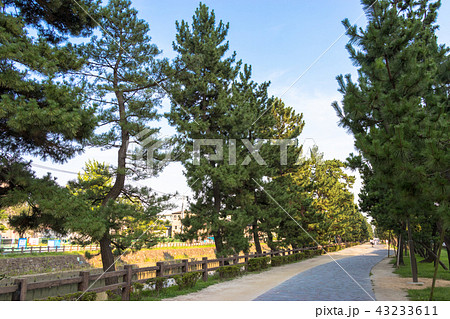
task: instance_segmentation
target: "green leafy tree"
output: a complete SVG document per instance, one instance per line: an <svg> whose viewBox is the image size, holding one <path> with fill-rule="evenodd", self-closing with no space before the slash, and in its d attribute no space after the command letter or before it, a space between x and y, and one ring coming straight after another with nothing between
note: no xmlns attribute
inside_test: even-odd
<svg viewBox="0 0 450 319"><path fill-rule="evenodd" d="M147 188L136 189L129 186L123 192L115 201L109 201L107 205L102 205L102 200L113 186L115 170L105 164L91 161L86 164L83 172L79 173L76 181L70 181L66 188L58 187L55 182L48 177L41 179L34 179L33 187L45 188L31 198L22 197L22 200L27 202L26 208L21 213L11 217L10 225L22 233L28 230L45 230L50 229L62 235L71 235L75 241L81 244L88 244L100 241L106 231L110 233L113 246L120 252L128 248L137 249L154 245L165 230L165 225L156 218L156 214L169 207L167 203L168 196L160 197ZM24 195L20 191L18 195Z"/></svg>
<svg viewBox="0 0 450 319"><path fill-rule="evenodd" d="M355 135L355 145L363 157L370 165L370 177L366 178L368 195L386 208L403 230L407 230L410 251L413 279L417 282L417 271L414 244L415 230L422 217L430 213L438 219L443 234L447 226L446 221L450 220L448 213L448 182L448 154L446 143L448 139L448 70L448 48L437 44L435 20L440 3L426 0L410 1L372 1L364 0L363 5L369 21L365 30L350 25L347 19L343 21L351 41L347 46L352 61L358 68L358 83L353 82L350 75L338 77L340 91L343 95L342 108L335 102L333 105L344 126ZM387 195L377 196L370 193L385 190ZM379 224L390 219L379 219Z"/></svg>
<svg viewBox="0 0 450 319"><path fill-rule="evenodd" d="M67 225L77 236L77 240L85 243L96 242L102 239L105 232L110 233L112 245L120 252L130 247L137 250L143 247L150 247L158 242L158 237L164 235L166 229L164 223L157 219L156 214L169 207L166 202L168 197L159 197L148 188L134 189L128 186L114 202L109 202L106 206L102 205L102 201L114 185L114 171L107 164L90 161L86 163L83 173L79 173L76 181L69 182L68 187L71 194L81 199L91 207L85 214L74 219L72 225ZM96 225L94 230L91 225Z"/></svg>
<svg viewBox="0 0 450 319"><path fill-rule="evenodd" d="M199 156L199 165L192 160L191 156L193 149L194 140L219 140L224 142L223 159L229 159L229 146L233 124L237 123L237 119L231 115L230 98L232 85L238 75L241 63L235 61L235 52L229 57L224 57L229 47L226 38L229 26L220 21L216 23L215 14L203 3L196 9L191 27L185 20L176 23L177 33L173 48L178 54L172 66L173 74L170 92L173 101L171 111L167 115L170 124L176 127L179 134L178 142L183 152L180 159L184 166L187 180L194 193L194 201L191 205L190 212L185 221L186 236L193 238L200 236L214 236L217 256L221 256L245 250L248 244L243 237L243 227L246 222L238 211L225 203L228 198L239 182L237 165L229 165L222 160L210 160L204 156ZM215 153L213 146L205 146L200 150L204 153Z"/></svg>
<svg viewBox="0 0 450 319"><path fill-rule="evenodd" d="M47 1L38 5L33 1L2 1L0 16L2 44L0 55L1 74L0 89L0 145L2 158L8 154L29 154L62 162L81 151L83 140L90 135L96 123L94 109L84 102L82 92L83 88L70 81L67 77L67 71L79 70L83 66L84 60L78 52L77 46L67 41L67 36L77 36L86 35L92 30L93 24L90 18L74 3L59 1ZM95 1L79 1L83 5L88 5L95 9ZM29 29L37 31L37 36L33 37L28 33Z"/></svg>
<svg viewBox="0 0 450 319"><path fill-rule="evenodd" d="M78 51L78 47L69 41L68 37L86 36L93 30L94 22L76 3L56 0L44 1L17 1L8 0L0 2L0 34L2 41L0 52L0 143L0 207L22 203L24 198L36 195L31 190L39 192L43 188L35 187L36 183L47 183L43 179L37 180L21 156L32 155L62 163L82 151L83 143L90 137L97 122L94 113L95 109L86 102L83 96L83 87L68 78L68 72L81 69L85 61ZM94 17L97 6L97 1L83 0L78 4L91 7Z"/></svg>
<svg viewBox="0 0 450 319"><path fill-rule="evenodd" d="M281 246L288 246L297 247L301 244L299 240L305 233L291 217L296 218L307 210L310 204L303 185L295 183L294 176L299 169L298 160L303 147L297 145L299 136L304 126L303 115L295 112L292 107L288 107L279 99L275 99L270 106L269 113L274 123L270 125L260 124L267 135L266 138L271 139L275 144L262 149L262 157L266 159L267 165L264 170L256 168L258 173L258 184L264 189L257 188L256 201L258 208L258 227L259 231L266 234L269 247L274 250Z"/></svg>
<svg viewBox="0 0 450 319"><path fill-rule="evenodd" d="M0 210L0 231L3 231L8 229L6 225L7 218L7 214L6 214L5 210Z"/></svg>
<svg viewBox="0 0 450 319"><path fill-rule="evenodd" d="M87 67L78 74L86 76L86 82L91 84L92 93L90 97L91 101L98 106L98 114L100 125L103 129L91 140L92 145L104 148L117 148L117 165L112 185L100 200L103 207L107 210L117 204L117 199L133 189L126 187L126 178L141 178L149 176L149 171L139 166L133 167L128 149L133 137L142 132L149 134L157 133L158 129L152 128L149 123L159 117L155 107L159 105L161 73L164 63L155 58L160 52L149 36L149 27L146 22L138 18L138 12L131 7L131 2L127 0L110 0L106 6L101 9L99 22L102 26L99 36L93 36L90 42L84 48L87 60ZM103 235L99 240L101 249L103 268L112 272L114 259L111 247L111 231L114 227L105 227Z"/></svg>

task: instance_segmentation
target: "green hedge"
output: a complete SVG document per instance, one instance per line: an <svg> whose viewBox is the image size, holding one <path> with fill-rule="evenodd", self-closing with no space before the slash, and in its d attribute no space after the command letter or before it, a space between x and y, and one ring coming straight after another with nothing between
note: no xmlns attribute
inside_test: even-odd
<svg viewBox="0 0 450 319"><path fill-rule="evenodd" d="M191 272L181 275L177 275L173 277L180 290L194 287L197 281L201 276L201 272Z"/></svg>
<svg viewBox="0 0 450 319"><path fill-rule="evenodd" d="M97 294L94 292L85 292L84 295L82 291L74 293L73 293L60 296L49 297L41 300L48 301L77 301L78 299L81 301L95 301L97 298Z"/></svg>
<svg viewBox="0 0 450 319"><path fill-rule="evenodd" d="M284 264L285 263L285 259L284 257L286 256L275 256L271 258L271 266L279 266Z"/></svg>
<svg viewBox="0 0 450 319"><path fill-rule="evenodd" d="M323 251L322 249L318 249L314 250L306 250L302 252L305 254L306 258L309 258L314 256L321 255Z"/></svg>
<svg viewBox="0 0 450 319"><path fill-rule="evenodd" d="M222 278L223 279L236 277L240 275L241 270L240 266L223 266L219 268L218 267L217 271L221 279Z"/></svg>
<svg viewBox="0 0 450 319"><path fill-rule="evenodd" d="M294 253L294 254L282 256L275 256L271 258L271 266L278 266L294 262L299 261L306 258L306 257L305 253Z"/></svg>
<svg viewBox="0 0 450 319"><path fill-rule="evenodd" d="M255 258L249 259L248 264L248 271L257 271L265 269L269 267L270 266L269 261L270 263L270 257L259 257Z"/></svg>

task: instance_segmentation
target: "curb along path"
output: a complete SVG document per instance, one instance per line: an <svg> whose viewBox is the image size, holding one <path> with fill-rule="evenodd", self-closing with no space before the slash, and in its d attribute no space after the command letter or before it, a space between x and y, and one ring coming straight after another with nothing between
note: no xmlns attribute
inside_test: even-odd
<svg viewBox="0 0 450 319"><path fill-rule="evenodd" d="M296 279L296 277L309 270L319 269L315 271L318 277L314 282L308 281L311 284L306 291L319 291L320 287L325 287L331 281L337 281L338 276L344 280L343 275L347 278L349 282L344 282L345 286L341 286L335 287L336 291L322 290L322 296L333 296L334 300L371 300L369 296L352 280L348 277L342 269L327 255L322 255L296 263L273 268L269 270L256 274L249 274L237 279L220 283L206 288L198 292L169 299L165 299L165 301L180 301L184 300L211 301L219 301L223 300L230 301L271 300L328 300L316 294L314 299L296 299L295 295L301 288L302 283L290 282L298 288L294 290L289 290L288 299L280 299L281 293L278 293L278 299L275 299L276 294L271 295L274 299L261 299L268 297L267 293L273 293L280 290L270 290L279 288L284 284ZM341 264L343 268L353 276L363 288L373 295L369 279L370 269L387 255L384 245L373 248L370 244L365 244L345 249L337 252L330 253L331 256ZM348 290L351 284L354 286L355 295L368 297L365 299L336 299L336 296L342 295L342 289ZM361 261L354 259L359 266L349 266L342 264L342 260L354 258L352 257L360 257ZM320 269L319 266L328 264L332 263L336 266L327 270L331 271L330 276L322 272L327 269ZM355 273L354 268L363 267L363 273L359 274ZM366 278L369 284L369 289L362 284Z"/></svg>

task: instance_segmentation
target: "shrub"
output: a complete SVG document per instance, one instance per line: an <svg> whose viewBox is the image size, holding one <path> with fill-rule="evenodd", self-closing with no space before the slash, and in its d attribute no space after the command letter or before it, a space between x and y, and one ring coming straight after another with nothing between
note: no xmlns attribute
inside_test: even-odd
<svg viewBox="0 0 450 319"><path fill-rule="evenodd" d="M145 286L141 283L137 282L135 283L133 283L133 290L142 290L144 287Z"/></svg>
<svg viewBox="0 0 450 319"><path fill-rule="evenodd" d="M219 268L218 267L217 271L221 279L230 278L232 278L240 275L240 270L241 272L240 266L223 266Z"/></svg>
<svg viewBox="0 0 450 319"><path fill-rule="evenodd" d="M302 252L304 253L306 258L309 258L313 255L314 251L312 250L306 250Z"/></svg>
<svg viewBox="0 0 450 319"><path fill-rule="evenodd" d="M269 266L270 257L259 257L255 258L249 259L248 264L248 271L257 271L268 268L270 265Z"/></svg>
<svg viewBox="0 0 450 319"><path fill-rule="evenodd" d="M142 283L136 282L137 283L133 283L132 288L131 295L133 299L135 299L139 300L141 297L141 296L144 286Z"/></svg>
<svg viewBox="0 0 450 319"><path fill-rule="evenodd" d="M119 295L117 290L113 291L115 290L107 290L106 292L108 300L111 301L119 301L121 300L121 296Z"/></svg>
<svg viewBox="0 0 450 319"><path fill-rule="evenodd" d="M77 301L78 299L81 301L95 301L98 295L94 292L85 292L84 295L82 291L74 293L73 293L60 296L49 297L41 300L50 301Z"/></svg>
<svg viewBox="0 0 450 319"><path fill-rule="evenodd" d="M89 260L96 256L100 254L99 252L95 252L86 250L84 253L85 258L88 260Z"/></svg>
<svg viewBox="0 0 450 319"><path fill-rule="evenodd" d="M305 259L305 254L303 253L296 253L291 256L294 256L295 260L295 261L299 261L303 259Z"/></svg>
<svg viewBox="0 0 450 319"><path fill-rule="evenodd" d="M167 278L161 277L156 277L148 280L147 279L147 284L152 284L154 288L154 290L159 292L160 291L167 286Z"/></svg>
<svg viewBox="0 0 450 319"><path fill-rule="evenodd" d="M173 277L180 290L194 287L198 279L200 278L201 274L200 272L189 272L191 273L186 273L183 275L177 275Z"/></svg>
<svg viewBox="0 0 450 319"><path fill-rule="evenodd" d="M271 258L271 266L275 266L274 267L282 265L285 263L284 256L275 256Z"/></svg>

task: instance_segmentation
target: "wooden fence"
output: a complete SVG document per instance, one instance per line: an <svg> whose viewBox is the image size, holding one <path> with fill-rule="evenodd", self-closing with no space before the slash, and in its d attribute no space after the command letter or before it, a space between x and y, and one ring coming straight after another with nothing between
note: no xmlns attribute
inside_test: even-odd
<svg viewBox="0 0 450 319"><path fill-rule="evenodd" d="M28 253L35 253L58 252L66 252L79 251L88 250L95 251L101 249L96 245L85 246L73 245L67 245L63 246L41 246L19 247L21 248L13 247L8 247L0 248L0 254L4 254L21 253L25 254Z"/></svg>
<svg viewBox="0 0 450 319"><path fill-rule="evenodd" d="M328 245L326 246L307 247L295 249L264 252L260 254L255 253L242 255L235 255L227 258L209 259L205 257L198 261L190 261L185 259L175 263L171 262L157 262L155 266L138 268L134 265L125 265L123 270L119 270L100 274L92 274L88 271L81 271L78 277L29 283L26 278L16 279L13 285L5 287L0 287L0 295L5 294L12 294L11 300L16 301L26 301L27 291L38 289L50 288L65 285L78 284L78 291L85 292L86 290L97 293L112 290L122 289L122 300L129 300L132 286L135 283L146 283L150 278L159 277L169 278L179 274L183 274L189 272L201 272L203 281L208 280L208 273L217 269L225 265L238 265L243 266L247 269L249 259L258 257L288 255L308 250L316 250L337 245ZM115 284L89 289L91 282L101 279L112 278L118 278ZM345 247L354 245L354 243L345 243L340 246Z"/></svg>

